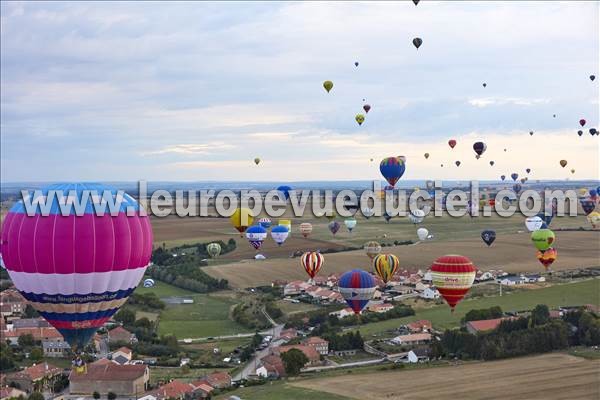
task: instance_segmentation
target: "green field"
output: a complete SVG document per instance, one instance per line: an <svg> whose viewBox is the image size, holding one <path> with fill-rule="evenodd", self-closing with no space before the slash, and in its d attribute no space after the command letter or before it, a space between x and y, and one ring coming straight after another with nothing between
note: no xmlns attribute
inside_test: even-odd
<svg viewBox="0 0 600 400"><path fill-rule="evenodd" d="M158 332L160 335L171 334L175 335L178 339L217 336L230 335L249 331L242 326L229 319L229 310L236 302L225 297L205 294L195 294L190 297L194 300L194 304L167 305L166 309L161 312Z"/></svg>
<svg viewBox="0 0 600 400"><path fill-rule="evenodd" d="M282 382L270 382L264 385L243 388L215 397L215 400L223 400L228 399L231 394L235 395L245 400L304 400L308 399L323 400L351 400L347 397L328 393L320 391L316 391L292 386Z"/></svg>
<svg viewBox="0 0 600 400"><path fill-rule="evenodd" d="M521 291L499 297L488 297L462 301L457 307L453 315L447 305L433 307L428 309L416 310L416 315L414 316L373 323L362 326L359 329L363 335L368 336L379 334L388 330L397 328L401 325L415 320L422 319L430 320L436 329L444 329L459 326L460 320L469 310L487 308L498 305L505 311L515 311L532 309L536 304L545 304L552 308L560 306L571 306L587 304L600 304L600 279L588 280L551 286L546 288Z"/></svg>
<svg viewBox="0 0 600 400"><path fill-rule="evenodd" d="M157 382L164 381L162 382L168 381L172 379L179 379L185 381L191 381L196 380L201 377L212 372L217 371L222 371L229 372L229 369L191 369L186 373L182 372L181 368L177 367L150 367L150 384L156 384Z"/></svg>
<svg viewBox="0 0 600 400"><path fill-rule="evenodd" d="M155 285L150 288L143 288L143 280L147 278L145 276L140 284L136 289L135 293L141 294L148 293L154 293L160 298L179 296L186 296L195 294L196 293L183 289L155 280Z"/></svg>

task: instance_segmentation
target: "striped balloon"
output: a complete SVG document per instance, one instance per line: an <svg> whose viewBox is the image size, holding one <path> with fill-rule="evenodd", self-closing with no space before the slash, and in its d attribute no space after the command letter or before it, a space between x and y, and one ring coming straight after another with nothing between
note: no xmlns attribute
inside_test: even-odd
<svg viewBox="0 0 600 400"><path fill-rule="evenodd" d="M300 257L300 262L303 267L312 280L315 277L324 263L324 256L317 252L306 252Z"/></svg>
<svg viewBox="0 0 600 400"><path fill-rule="evenodd" d="M299 227L300 231L304 238L307 238L311 233L313 229L313 227L311 223L304 222L306 223L301 223Z"/></svg>
<svg viewBox="0 0 600 400"><path fill-rule="evenodd" d="M362 270L355 269L344 273L340 278L338 284L338 289L349 306L358 315L371 299L376 289L376 284L371 274L368 273Z"/></svg>
<svg viewBox="0 0 600 400"><path fill-rule="evenodd" d="M142 278L151 258L153 237L149 218L140 213L141 206L131 196L104 185L87 184L59 184L50 186L29 196L35 207L34 213L28 216L23 200L16 203L4 220L0 250L6 267L15 286L37 311L62 334L65 340L75 349L82 349L95 333L127 300ZM121 203L112 216L105 200L111 198ZM84 206L79 211L74 203L82 201ZM85 199L87 191L92 191L89 200Z"/></svg>
<svg viewBox="0 0 600 400"><path fill-rule="evenodd" d="M466 257L458 255L446 255L435 260L431 267L433 285L437 288L441 295L446 301L453 311L458 302L462 300L473 284L476 273L476 269L472 262Z"/></svg>
<svg viewBox="0 0 600 400"><path fill-rule="evenodd" d="M398 257L392 254L379 254L373 258L373 267L378 276L387 284L392 278L399 266L399 261Z"/></svg>

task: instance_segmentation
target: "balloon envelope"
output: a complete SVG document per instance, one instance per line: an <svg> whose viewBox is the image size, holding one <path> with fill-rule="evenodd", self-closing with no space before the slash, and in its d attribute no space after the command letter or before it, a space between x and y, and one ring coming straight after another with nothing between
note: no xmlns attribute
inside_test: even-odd
<svg viewBox="0 0 600 400"><path fill-rule="evenodd" d="M339 291L351 309L358 315L371 299L376 289L376 283L372 276L368 273L362 270L355 269L344 273L340 278L338 284Z"/></svg>
<svg viewBox="0 0 600 400"><path fill-rule="evenodd" d="M206 247L207 252L210 257L212 258L216 258L221 252L221 247L219 243L209 243Z"/></svg>
<svg viewBox="0 0 600 400"><path fill-rule="evenodd" d="M280 192L281 197L285 198L285 200L288 200L289 198L289 192L293 189L289 186L285 185L280 185L282 186L277 187L277 191Z"/></svg>
<svg viewBox="0 0 600 400"><path fill-rule="evenodd" d="M356 122L360 125L365 121L365 117L364 115L359 113L360 114L356 114L355 118Z"/></svg>
<svg viewBox="0 0 600 400"><path fill-rule="evenodd" d="M539 230L532 232L531 239L537 249L543 252L544 251L554 246L555 240L555 234L549 229L539 229Z"/></svg>
<svg viewBox="0 0 600 400"><path fill-rule="evenodd" d="M258 221L259 225L266 229L268 229L271 227L272 223L271 219L266 217L262 218L261 217Z"/></svg>
<svg viewBox="0 0 600 400"><path fill-rule="evenodd" d="M456 145L457 144L456 140L452 139L448 141L449 146L453 149Z"/></svg>
<svg viewBox="0 0 600 400"><path fill-rule="evenodd" d="M283 244L288 237L290 232L288 227L283 225L279 225L274 227L271 231L271 236L276 243L280 246Z"/></svg>
<svg viewBox="0 0 600 400"><path fill-rule="evenodd" d="M246 208L238 208L230 218L231 223L237 231L241 233L245 232L252 223L254 219L250 210Z"/></svg>
<svg viewBox="0 0 600 400"><path fill-rule="evenodd" d="M376 273L386 284L390 281L397 270L399 265L399 261L398 257L392 254L379 254L373 258L373 268Z"/></svg>
<svg viewBox="0 0 600 400"><path fill-rule="evenodd" d="M67 183L48 186L41 190L49 205L49 215L42 215L40 207L36 207L35 214L29 216L22 201L17 202L6 215L3 223L0 250L4 264L14 285L35 310L62 334L66 342L76 350L81 350L90 340L98 329L114 315L140 283L151 257L153 236L149 217L140 212L142 208L129 194L118 193L117 189L100 184L86 183ZM78 216L74 207L69 207L71 211L62 215L59 204L65 204L63 198L75 197L85 205L82 215ZM102 198L104 193L121 200L113 214L106 204L94 199ZM52 194L58 189L64 196L59 199ZM92 196L84 198L90 191Z"/></svg>
<svg viewBox="0 0 600 400"><path fill-rule="evenodd" d="M457 303L462 300L472 285L474 281L476 273L476 269L472 262L466 257L458 255L446 255L435 260L431 267L432 279L432 283L438 290L453 311Z"/></svg>
<svg viewBox="0 0 600 400"><path fill-rule="evenodd" d="M492 230L484 230L483 232L482 230L481 236L482 240L489 246L495 241L496 237L496 232Z"/></svg>
<svg viewBox="0 0 600 400"><path fill-rule="evenodd" d="M381 245L378 242L372 241L368 242L364 245L365 252L368 257L372 259L377 255L381 253L382 249Z"/></svg>
<svg viewBox="0 0 600 400"><path fill-rule="evenodd" d="M323 86L328 93L330 92L330 91L333 87L333 82L328 80L327 80L323 82Z"/></svg>
<svg viewBox="0 0 600 400"><path fill-rule="evenodd" d="M525 224L527 229L531 232L536 231L540 229L544 223L544 220L538 216L533 216L535 217L531 217L527 218Z"/></svg>
<svg viewBox="0 0 600 400"><path fill-rule="evenodd" d="M351 233L353 229L354 229L357 224L357 223L356 219L352 218L349 218L344 220L344 223L346 227Z"/></svg>
<svg viewBox="0 0 600 400"><path fill-rule="evenodd" d="M397 181L401 178L405 171L405 162L397 157L385 157L380 163L380 171L383 176L392 187L397 183Z"/></svg>
<svg viewBox="0 0 600 400"><path fill-rule="evenodd" d="M364 110L367 114L370 111L371 107L369 104L365 104L363 107Z"/></svg>
<svg viewBox="0 0 600 400"><path fill-rule="evenodd" d="M538 259L543 266L547 270L556 259L557 257L557 252L554 248L550 248L543 252L538 250L536 255Z"/></svg>
<svg viewBox="0 0 600 400"><path fill-rule="evenodd" d="M419 240L423 241L424 240L428 237L429 233L427 229L425 228L420 228L418 229L417 230L417 235L419 239Z"/></svg>
<svg viewBox="0 0 600 400"><path fill-rule="evenodd" d="M334 235L339 231L341 225L337 221L333 221L329 223L328 227L331 233Z"/></svg>
<svg viewBox="0 0 600 400"><path fill-rule="evenodd" d="M155 285L155 281L152 279L149 278L144 280L143 285L144 288L150 288L154 286Z"/></svg>
<svg viewBox="0 0 600 400"><path fill-rule="evenodd" d="M304 222L306 223L301 223L299 227L300 231L300 232L305 238L309 236L312 233L313 227L311 223Z"/></svg>
<svg viewBox="0 0 600 400"><path fill-rule="evenodd" d="M418 49L422 44L423 43L422 39L417 37L418 38L414 38L412 42L414 46Z"/></svg>
<svg viewBox="0 0 600 400"><path fill-rule="evenodd" d="M324 256L317 252L305 252L300 258L300 262L302 266L311 279L315 277L323 265L324 263Z"/></svg>

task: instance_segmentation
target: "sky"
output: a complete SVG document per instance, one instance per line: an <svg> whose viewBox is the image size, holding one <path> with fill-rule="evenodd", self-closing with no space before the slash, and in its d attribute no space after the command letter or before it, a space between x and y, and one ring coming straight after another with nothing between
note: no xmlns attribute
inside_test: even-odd
<svg viewBox="0 0 600 400"><path fill-rule="evenodd" d="M599 126L599 2L513 1L441 2L422 0L416 8L411 1L385 2L214 2L152 3L130 2L1 2L0 179L5 182L30 181L206 181L278 181L379 179L379 160L386 156L407 156L405 179L494 179L530 168L534 179L599 179L600 136L590 137L586 129ZM361 127L353 119L366 102L372 107ZM484 140L488 149L477 161L471 144ZM588 120L582 137L577 136L580 118ZM335 83L329 94L322 87L324 79ZM412 44L413 37L422 37L423 45L417 50ZM459 143L452 151L446 142L454 138ZM563 158L569 162L564 170L558 163ZM262 158L259 167L253 164L254 157Z"/></svg>

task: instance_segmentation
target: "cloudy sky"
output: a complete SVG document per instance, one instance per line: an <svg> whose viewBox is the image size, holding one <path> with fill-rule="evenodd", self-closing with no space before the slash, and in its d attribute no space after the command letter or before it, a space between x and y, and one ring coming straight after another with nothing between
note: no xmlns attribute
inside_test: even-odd
<svg viewBox="0 0 600 400"><path fill-rule="evenodd" d="M577 2L439 2L423 0L416 8L411 1L389 2L221 3L100 3L1 2L1 177L3 181L114 180L281 180L378 179L378 162L383 156L404 155L408 158L405 179L492 179L531 167L534 178L599 178L599 137L587 134L587 128L599 126L599 2ZM483 139L489 148L480 161L474 158L472 143ZM361 127L353 119L362 109L363 99L373 107ZM588 121L583 138L576 135L581 117ZM327 78L335 83L329 95L321 86ZM417 52L411 42L417 35L425 42ZM452 152L446 142L453 137L459 143ZM558 164L563 158L570 162L564 170ZM258 168L252 162L255 156L263 160Z"/></svg>

